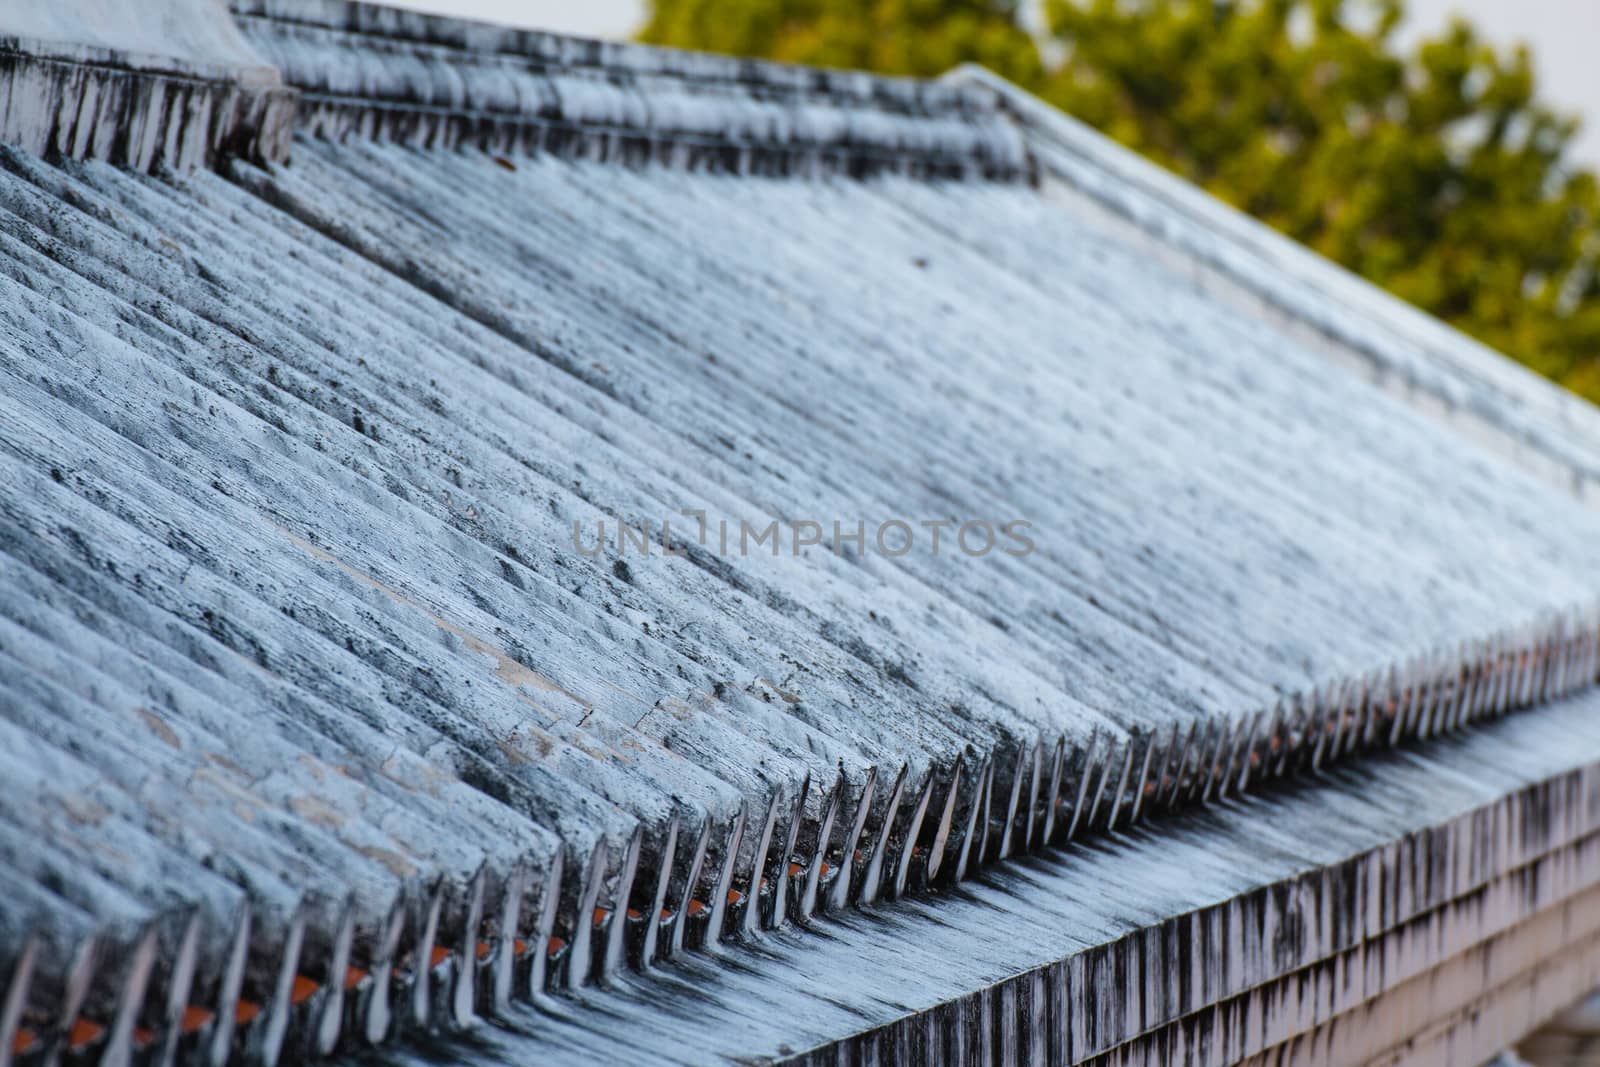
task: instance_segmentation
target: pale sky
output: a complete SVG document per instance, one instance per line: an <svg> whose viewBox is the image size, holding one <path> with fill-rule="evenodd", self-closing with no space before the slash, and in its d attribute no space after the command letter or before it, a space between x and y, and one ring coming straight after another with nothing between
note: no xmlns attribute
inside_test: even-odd
<svg viewBox="0 0 1600 1067"><path fill-rule="evenodd" d="M1600 0L1409 0L1409 32L1433 32L1443 27L1452 12L1460 11L1500 46L1523 40L1533 46L1543 97L1564 110L1582 115L1586 124L1578 152L1587 163L1600 168ZM383 0L401 6L587 36L626 37L641 19L642 0Z"/></svg>

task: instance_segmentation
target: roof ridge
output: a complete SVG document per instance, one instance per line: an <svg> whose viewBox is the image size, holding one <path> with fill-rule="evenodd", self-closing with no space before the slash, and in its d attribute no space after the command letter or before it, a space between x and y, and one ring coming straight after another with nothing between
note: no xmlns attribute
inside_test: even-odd
<svg viewBox="0 0 1600 1067"><path fill-rule="evenodd" d="M470 145L505 154L544 152L609 161L648 162L745 174L858 177L887 172L926 177L1014 180L1032 173L1021 134L988 88L802 67L631 44L593 41L405 12L344 0L233 0L232 9L249 41L300 91L299 129L334 141L357 136L437 148Z"/></svg>
<svg viewBox="0 0 1600 1067"><path fill-rule="evenodd" d="M990 98L988 93L974 94L972 88L936 78L884 74L845 68L820 67L761 58L718 54L674 47L588 37L387 6L362 0L227 0L236 18L341 32L352 37L413 43L481 58L543 59L558 65L640 74L651 73L675 74L710 81L778 85L786 79L794 89L897 88L921 96L956 101Z"/></svg>

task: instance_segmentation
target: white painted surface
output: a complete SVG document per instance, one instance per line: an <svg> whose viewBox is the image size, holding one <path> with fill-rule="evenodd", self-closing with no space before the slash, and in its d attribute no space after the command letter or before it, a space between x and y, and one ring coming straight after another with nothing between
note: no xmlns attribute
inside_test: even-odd
<svg viewBox="0 0 1600 1067"><path fill-rule="evenodd" d="M35 154L107 161L143 172L161 168L182 172L214 162L219 153L274 161L285 159L295 110L293 94L283 90L277 70L263 61L243 37L222 0L155 0L134 4L110 0L15 0L0 6L0 143Z"/></svg>
<svg viewBox="0 0 1600 1067"><path fill-rule="evenodd" d="M262 62L242 37L221 0L140 0L136 4L120 0L10 0L0 7L0 36L15 36L43 42L59 42L145 56L174 58L193 64L256 67Z"/></svg>

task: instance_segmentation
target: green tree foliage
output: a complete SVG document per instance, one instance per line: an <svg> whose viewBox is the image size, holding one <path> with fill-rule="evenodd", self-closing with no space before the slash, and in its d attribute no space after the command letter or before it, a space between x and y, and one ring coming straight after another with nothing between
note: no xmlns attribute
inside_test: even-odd
<svg viewBox="0 0 1600 1067"><path fill-rule="evenodd" d="M644 39L652 42L889 73L934 75L966 60L982 63L1293 237L1591 399L1600 400L1600 196L1594 175L1571 166L1567 153L1576 125L1539 101L1527 50L1498 53L1463 22L1405 52L1396 39L1402 0L1046 0L1043 47L1021 27L1017 0L654 0Z"/></svg>
<svg viewBox="0 0 1600 1067"><path fill-rule="evenodd" d="M1019 23L1020 0L652 0L649 19L640 37L645 42L815 65L927 77L941 74L962 63L976 62L1022 84L1037 85L1042 72L1037 45Z"/></svg>

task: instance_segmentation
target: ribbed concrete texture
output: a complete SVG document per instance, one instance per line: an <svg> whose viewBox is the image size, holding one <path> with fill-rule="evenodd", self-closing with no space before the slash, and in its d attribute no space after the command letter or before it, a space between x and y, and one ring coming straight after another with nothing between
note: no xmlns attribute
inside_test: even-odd
<svg viewBox="0 0 1600 1067"><path fill-rule="evenodd" d="M0 929L0 1067L60 1058L267 1064L380 1050L394 1059L867 1062L970 1054L1007 1063L1479 1063L1600 983L1599 517L1586 495L1600 424L1441 327L1426 324L993 82L888 80L506 31L330 0L234 0L240 44L282 72L289 124L228 124L209 95L181 107L143 80L172 73L69 56L61 69L135 80L124 98L62 73L25 101L72 100L0 148ZM282 153L231 146L222 129L275 131ZM58 59L18 44L15 87ZM1538 426L1553 411L1576 427L1559 441Z"/></svg>

